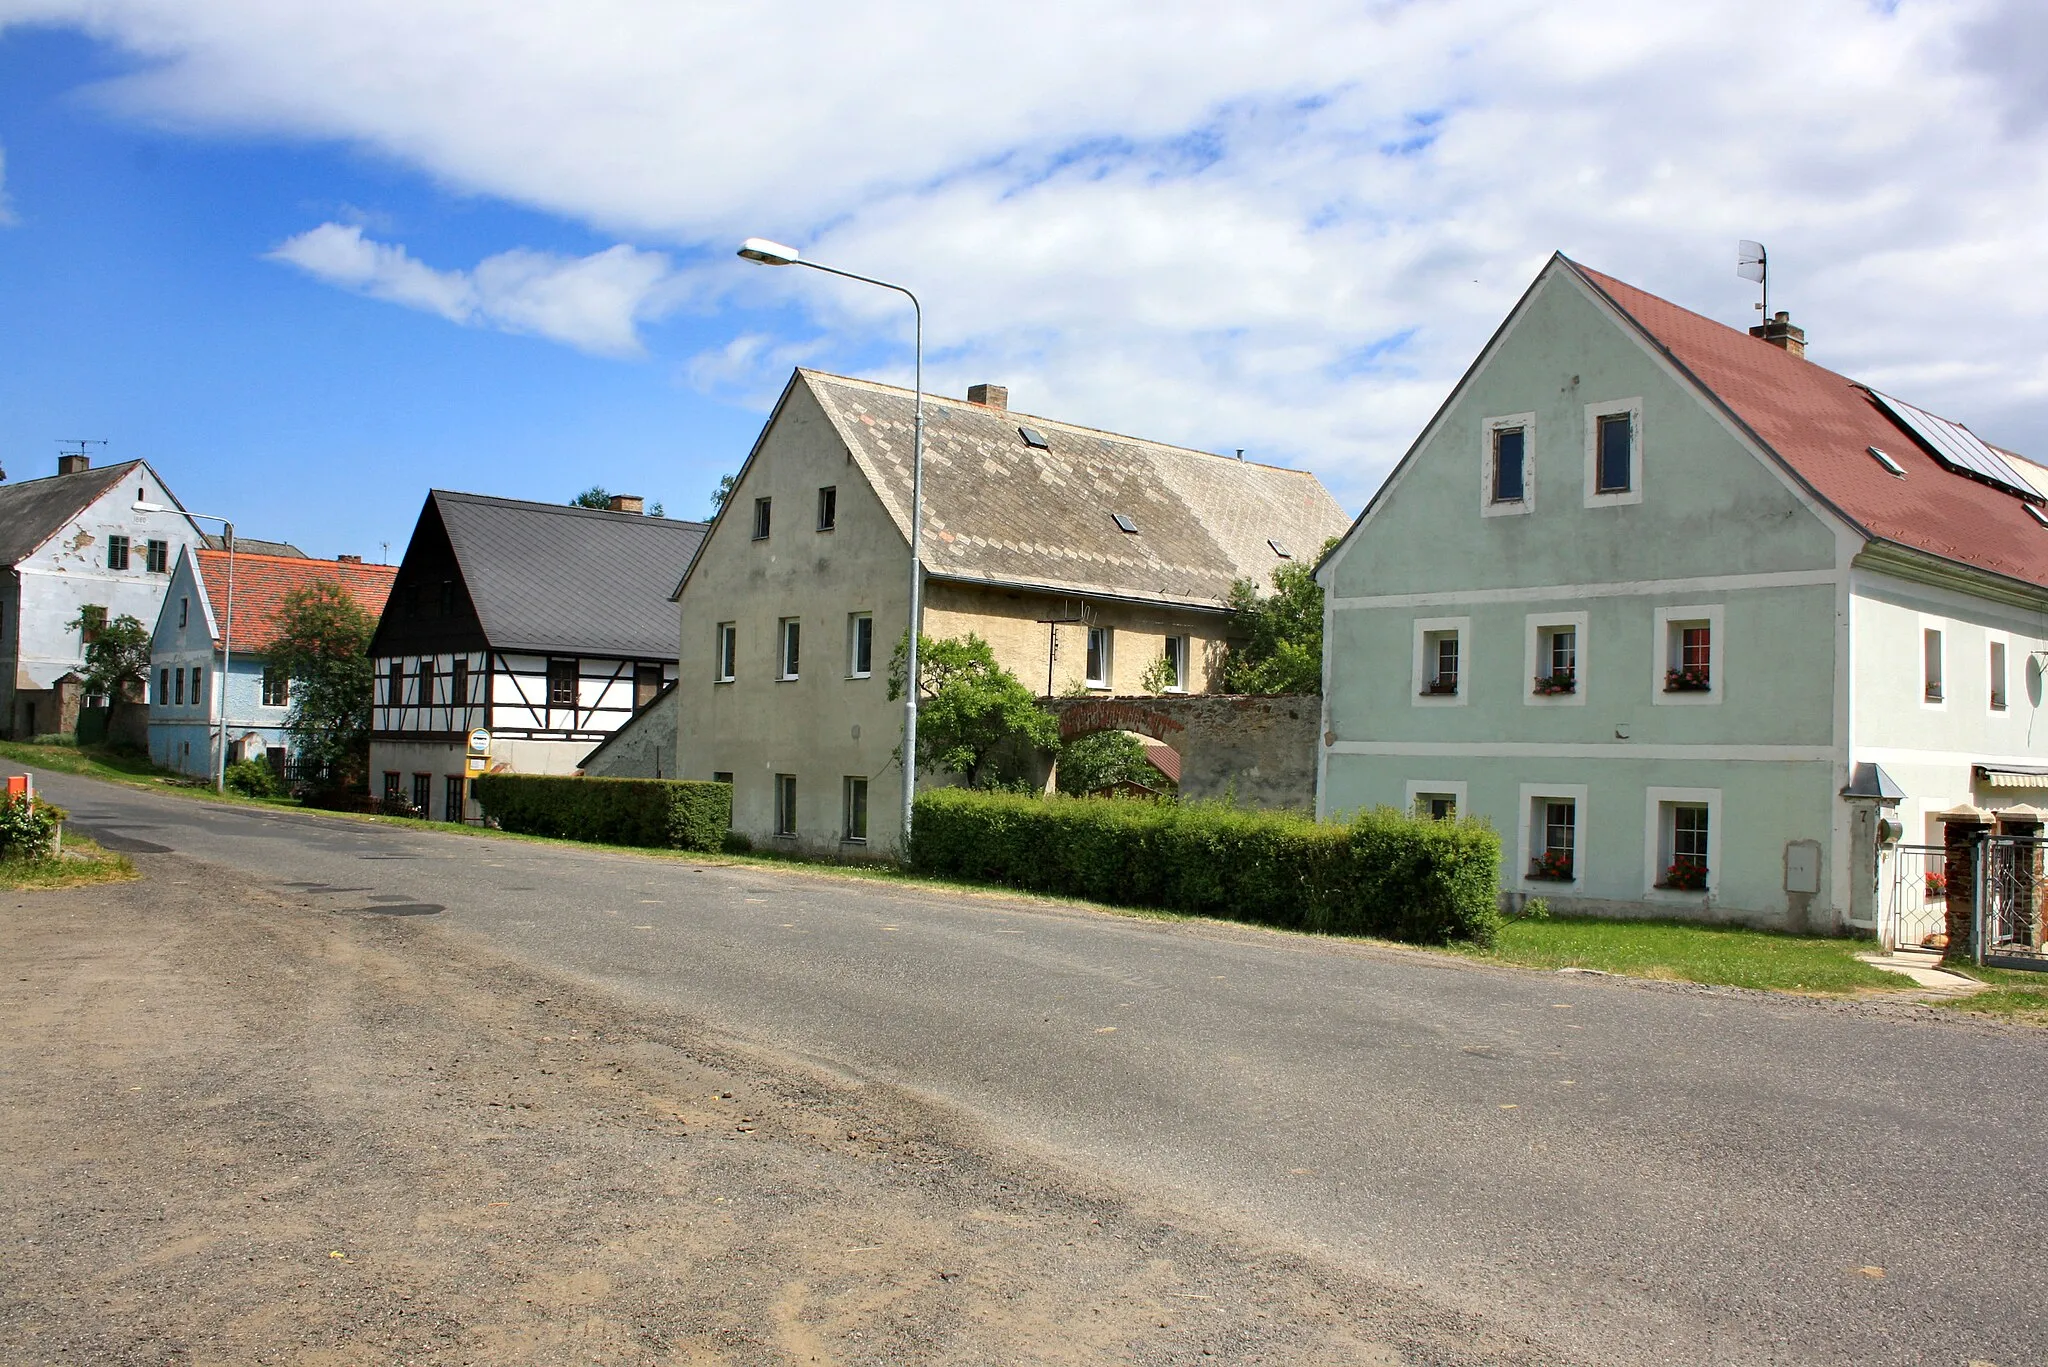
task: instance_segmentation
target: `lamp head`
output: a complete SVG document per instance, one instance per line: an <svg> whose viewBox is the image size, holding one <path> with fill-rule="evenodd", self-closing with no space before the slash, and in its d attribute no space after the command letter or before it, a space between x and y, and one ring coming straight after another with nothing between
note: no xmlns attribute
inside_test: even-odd
<svg viewBox="0 0 2048 1367"><path fill-rule="evenodd" d="M800 255L798 250L764 238L753 237L745 240L738 249L738 256L762 264L780 266L799 263Z"/></svg>
<svg viewBox="0 0 2048 1367"><path fill-rule="evenodd" d="M171 511L166 505L139 500L132 505L134 511L146 513L161 513Z"/></svg>

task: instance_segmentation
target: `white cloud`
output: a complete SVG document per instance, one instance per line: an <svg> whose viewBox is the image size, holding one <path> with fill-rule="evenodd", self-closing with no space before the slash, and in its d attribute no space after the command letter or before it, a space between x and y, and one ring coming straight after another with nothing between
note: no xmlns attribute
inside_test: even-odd
<svg viewBox="0 0 2048 1367"><path fill-rule="evenodd" d="M585 258L568 258L520 249L488 257L470 271L438 270L412 258L403 246L370 241L359 226L329 222L287 240L269 255L321 279L395 303L438 314L455 322L543 336L597 354L634 355L641 351L637 322L658 312L662 288L673 276L666 256L619 245Z"/></svg>
<svg viewBox="0 0 2048 1367"><path fill-rule="evenodd" d="M1398 455L1553 248L1731 323L1747 324L1753 295L1732 273L1735 238L1764 238L1775 261L1774 306L1792 309L1822 363L1888 383L2018 448L2048 453L2048 352L2038 280L2048 277L2048 139L2038 0L1824 0L1645 5L1638 0L1463 0L1365 5L1346 0L1119 8L1066 0L1024 6L909 0L860 6L789 0L771 25L745 7L647 5L640 0L505 5L496 0L0 0L0 15L71 22L139 53L143 68L98 92L112 109L172 125L335 138L413 165L459 191L497 196L683 255L681 268L628 246L574 263L511 252L464 272L438 271L332 223L293 241L291 259L328 278L458 319L550 335L594 351L631 352L635 324L681 305L796 301L817 320L820 363L875 364L877 328L907 332L899 300L802 272L751 270L730 261L731 242L754 232L796 241L818 257L914 285L925 299L935 384L1009 380L1015 402L1068 418L1312 464L1355 506ZM788 348L752 344L684 363L694 381L754 397L778 383Z"/></svg>

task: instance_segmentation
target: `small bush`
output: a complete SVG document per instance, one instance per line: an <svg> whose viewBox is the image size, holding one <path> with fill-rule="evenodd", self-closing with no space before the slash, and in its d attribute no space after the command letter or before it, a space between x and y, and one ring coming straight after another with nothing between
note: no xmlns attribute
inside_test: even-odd
<svg viewBox="0 0 2048 1367"><path fill-rule="evenodd" d="M919 794L909 856L917 869L1122 905L1147 906L1325 933L1367 935L1421 943L1491 943L1500 927L1497 900L1500 841L1493 829L1474 819L1434 821L1384 809L1362 813L1349 824L1327 824L1289 813L1248 811L1212 804L1141 803L1110 799L1014 797L949 788Z"/></svg>
<svg viewBox="0 0 2048 1367"><path fill-rule="evenodd" d="M38 799L22 798L11 800L0 797L0 860L33 860L48 857L58 827L68 814L64 809Z"/></svg>
<svg viewBox="0 0 2048 1367"><path fill-rule="evenodd" d="M721 850L731 822L731 784L699 781L495 774L478 777L474 784L476 799L503 830L601 843L711 851Z"/></svg>
<svg viewBox="0 0 2048 1367"><path fill-rule="evenodd" d="M283 783L272 766L266 761L249 759L238 761L226 768L224 778L226 788L251 797L275 797L283 794Z"/></svg>

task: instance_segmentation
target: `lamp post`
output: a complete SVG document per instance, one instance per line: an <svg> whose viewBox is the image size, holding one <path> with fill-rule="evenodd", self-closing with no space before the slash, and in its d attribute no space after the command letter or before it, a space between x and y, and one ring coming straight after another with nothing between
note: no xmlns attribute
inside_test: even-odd
<svg viewBox="0 0 2048 1367"><path fill-rule="evenodd" d="M223 794L227 747L227 723L235 592L235 547L234 524L226 517L171 508L163 505L138 500L133 506L135 511L149 513L177 513L188 518L217 521L223 525L223 539L228 555L227 596L223 627L222 661L220 671L220 713L217 725L217 741L213 767L217 793Z"/></svg>
<svg viewBox="0 0 2048 1367"><path fill-rule="evenodd" d="M919 652L922 613L921 510L923 442L922 377L922 304L911 290L899 285L802 259L798 250L763 238L748 238L737 251L742 258L761 264L775 266L797 265L897 292L910 300L914 315L914 416L910 536L909 618L902 769L904 779L901 820L904 857L908 859L917 769L916 751L918 732Z"/></svg>

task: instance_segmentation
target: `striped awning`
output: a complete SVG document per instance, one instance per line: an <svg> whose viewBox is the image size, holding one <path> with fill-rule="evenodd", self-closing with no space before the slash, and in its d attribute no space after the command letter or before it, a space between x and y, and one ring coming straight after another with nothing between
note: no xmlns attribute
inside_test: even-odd
<svg viewBox="0 0 2048 1367"><path fill-rule="evenodd" d="M2048 767L2039 768L2027 767L1978 765L1974 767L1978 781L1994 789L2048 790Z"/></svg>

